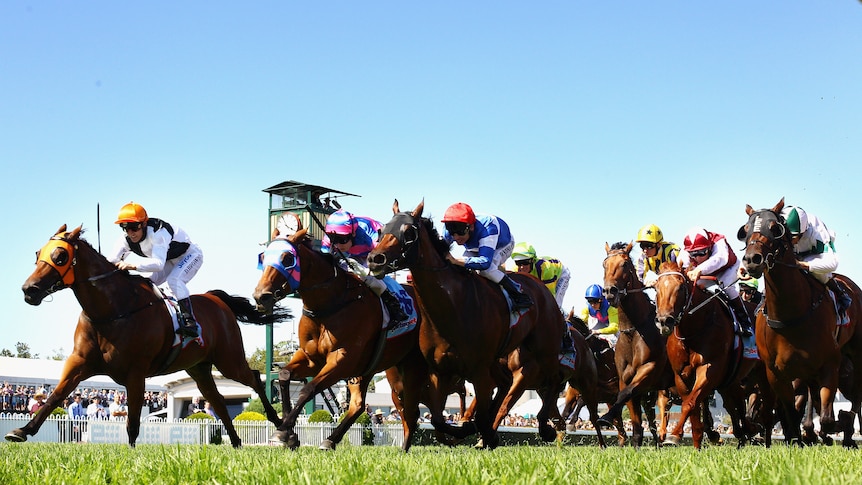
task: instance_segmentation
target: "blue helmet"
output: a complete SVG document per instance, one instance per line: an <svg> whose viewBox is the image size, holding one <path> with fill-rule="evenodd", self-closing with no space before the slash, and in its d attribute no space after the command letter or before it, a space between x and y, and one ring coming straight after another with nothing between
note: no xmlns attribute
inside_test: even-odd
<svg viewBox="0 0 862 485"><path fill-rule="evenodd" d="M585 294L585 298L589 299L596 298L603 298L603 291L602 287L597 284L593 284L587 288Z"/></svg>

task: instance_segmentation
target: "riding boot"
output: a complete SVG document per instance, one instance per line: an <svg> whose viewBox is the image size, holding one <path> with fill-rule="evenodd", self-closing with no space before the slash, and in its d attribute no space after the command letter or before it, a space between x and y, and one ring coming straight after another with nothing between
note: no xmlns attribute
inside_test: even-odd
<svg viewBox="0 0 862 485"><path fill-rule="evenodd" d="M562 339L561 353L565 354L574 353L574 341L570 331L566 326Z"/></svg>
<svg viewBox="0 0 862 485"><path fill-rule="evenodd" d="M400 323L405 321L409 318L403 310L400 302L396 296L390 291L385 291L379 296L389 312L390 320L395 323Z"/></svg>
<svg viewBox="0 0 862 485"><path fill-rule="evenodd" d="M741 297L738 296L729 302L732 311L740 327L740 335L747 337L752 335L750 316L744 306Z"/></svg>
<svg viewBox="0 0 862 485"><path fill-rule="evenodd" d="M196 338L199 336L197 328L197 323L194 317L190 300L190 298L185 298L177 301L185 324L178 329L178 333L185 337Z"/></svg>
<svg viewBox="0 0 862 485"><path fill-rule="evenodd" d="M508 294L512 301L513 311L528 309L534 304L531 298L528 294L522 292L522 287L507 275L505 275L500 282L500 284Z"/></svg>
<svg viewBox="0 0 862 485"><path fill-rule="evenodd" d="M837 306L838 304L838 310L842 317L844 316L846 311L852 304L852 299L844 290L842 286L834 278L830 278L826 283L827 287L831 289L836 296Z"/></svg>

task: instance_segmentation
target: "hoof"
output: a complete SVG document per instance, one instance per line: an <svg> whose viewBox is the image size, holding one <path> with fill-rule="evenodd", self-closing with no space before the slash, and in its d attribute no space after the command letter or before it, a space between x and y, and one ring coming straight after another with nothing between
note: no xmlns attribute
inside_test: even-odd
<svg viewBox="0 0 862 485"><path fill-rule="evenodd" d="M674 435L670 435L666 437L666 439L662 442L662 446L672 446L674 447L679 446L680 442L680 438Z"/></svg>
<svg viewBox="0 0 862 485"><path fill-rule="evenodd" d="M333 451L336 449L336 445L333 441L329 439L324 439L321 443L319 447L320 450L329 451Z"/></svg>
<svg viewBox="0 0 862 485"><path fill-rule="evenodd" d="M6 440L12 442L23 442L27 441L27 436L20 429L16 429L4 435Z"/></svg>

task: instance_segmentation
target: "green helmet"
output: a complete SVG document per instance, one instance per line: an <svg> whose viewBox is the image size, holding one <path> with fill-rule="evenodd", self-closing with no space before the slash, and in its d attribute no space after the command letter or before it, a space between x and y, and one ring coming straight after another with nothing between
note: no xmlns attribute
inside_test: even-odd
<svg viewBox="0 0 862 485"><path fill-rule="evenodd" d="M741 280L738 285L745 286L752 288L756 290L758 289L759 285L758 279L754 278L752 278L745 280Z"/></svg>
<svg viewBox="0 0 862 485"><path fill-rule="evenodd" d="M784 217L787 228L792 235L796 235L804 233L808 227L808 217L804 210L798 207L788 206L782 212L782 216Z"/></svg>
<svg viewBox="0 0 862 485"><path fill-rule="evenodd" d="M533 260L537 258L536 252L533 246L526 242L521 242L516 244L513 250L512 256L511 256L514 261Z"/></svg>

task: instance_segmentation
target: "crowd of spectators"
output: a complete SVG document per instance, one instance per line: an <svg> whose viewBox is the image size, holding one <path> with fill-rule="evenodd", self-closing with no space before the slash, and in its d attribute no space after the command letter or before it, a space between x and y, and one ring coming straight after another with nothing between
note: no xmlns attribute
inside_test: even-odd
<svg viewBox="0 0 862 485"><path fill-rule="evenodd" d="M67 410L75 401L75 396L80 396L80 402L85 414L94 419L106 419L113 416L111 408L124 407L126 403L126 392L120 389L107 389L86 388L80 387L63 399L62 407ZM52 393L52 388L47 385L37 386L29 385L14 385L5 381L0 389L0 413L32 413L38 410ZM146 391L144 398L144 406L148 408L151 413L165 408L167 404L167 393L156 391ZM92 410L88 414L87 410Z"/></svg>

